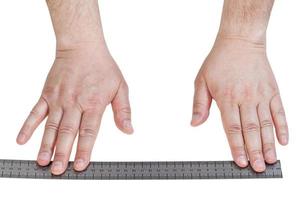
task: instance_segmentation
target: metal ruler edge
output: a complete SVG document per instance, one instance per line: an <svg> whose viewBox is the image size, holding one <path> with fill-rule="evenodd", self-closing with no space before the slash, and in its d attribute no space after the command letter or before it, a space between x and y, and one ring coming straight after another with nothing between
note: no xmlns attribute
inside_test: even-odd
<svg viewBox="0 0 300 200"><path fill-rule="evenodd" d="M68 167L64 174L57 176L51 174L50 169L51 162L48 166L43 167L39 166L36 161L30 160L20 160L0 159L0 178L19 178L42 179L71 179L80 180L84 179L89 180L126 180L161 179L240 179L263 178L282 178L281 164L279 159L275 164L266 164L266 170L260 173L256 172L249 166L245 168L240 168L232 161L161 161L139 162L91 162L85 171L77 172L73 170L73 162L69 162Z"/></svg>

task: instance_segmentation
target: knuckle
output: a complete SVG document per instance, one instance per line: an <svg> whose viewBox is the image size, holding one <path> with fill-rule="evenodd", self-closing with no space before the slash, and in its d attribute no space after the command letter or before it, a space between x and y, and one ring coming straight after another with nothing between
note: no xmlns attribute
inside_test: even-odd
<svg viewBox="0 0 300 200"><path fill-rule="evenodd" d="M43 95L48 96L49 96L57 92L58 91L57 88L51 87L46 87L48 86L44 87L43 92L42 91Z"/></svg>
<svg viewBox="0 0 300 200"><path fill-rule="evenodd" d="M281 102L281 99L279 90L277 89L276 93L275 91L272 97L271 98L271 103Z"/></svg>
<svg viewBox="0 0 300 200"><path fill-rule="evenodd" d="M233 90L230 86L226 86L224 89L220 90L221 89L217 90L217 94L220 94L217 96L223 97L229 99L236 99L234 98L235 96Z"/></svg>
<svg viewBox="0 0 300 200"><path fill-rule="evenodd" d="M285 117L285 112L283 107L281 107L281 108L277 110L275 114L277 115L275 116L280 116Z"/></svg>
<svg viewBox="0 0 300 200"><path fill-rule="evenodd" d="M266 128L274 126L273 125L272 121L269 119L265 120L263 120L259 123L261 123L260 127L261 125L261 128Z"/></svg>
<svg viewBox="0 0 300 200"><path fill-rule="evenodd" d="M285 135L288 134L288 126L285 122L284 124L279 125L279 131L281 135Z"/></svg>
<svg viewBox="0 0 300 200"><path fill-rule="evenodd" d="M59 90L56 93L52 95L52 99L53 99L57 102L59 102L62 106L66 106L67 107L71 105L73 105L77 102L78 96L78 91L75 89L70 89L68 85L63 84Z"/></svg>
<svg viewBox="0 0 300 200"><path fill-rule="evenodd" d="M35 117L33 118L40 119L41 117L41 116L37 109L35 108L37 107L33 108L30 112L30 116Z"/></svg>
<svg viewBox="0 0 300 200"><path fill-rule="evenodd" d="M78 147L77 153L76 157L81 157L82 158L83 157L88 158L90 154L91 151L89 149L81 147Z"/></svg>
<svg viewBox="0 0 300 200"><path fill-rule="evenodd" d="M20 134L28 135L31 130L31 126L29 124L25 123L22 128L20 132Z"/></svg>
<svg viewBox="0 0 300 200"><path fill-rule="evenodd" d="M233 135L240 134L242 133L242 129L240 124L232 124L230 125L229 125L226 131L228 135Z"/></svg>
<svg viewBox="0 0 300 200"><path fill-rule="evenodd" d="M54 122L47 122L45 126L45 128L47 131L51 130L57 132L59 128L59 124L58 124Z"/></svg>
<svg viewBox="0 0 300 200"><path fill-rule="evenodd" d="M64 125L60 127L59 130L59 134L69 135L70 134L74 134L75 132L75 128L71 126L67 125Z"/></svg>
<svg viewBox="0 0 300 200"><path fill-rule="evenodd" d="M129 88L128 84L124 81L123 80L122 87L126 92L129 92Z"/></svg>
<svg viewBox="0 0 300 200"><path fill-rule="evenodd" d="M131 110L130 106L124 106L126 107L122 107L114 111L115 118L119 120L123 120L125 118L129 118L130 120L131 116Z"/></svg>
<svg viewBox="0 0 300 200"><path fill-rule="evenodd" d="M239 146L233 145L231 146L231 150L235 155L239 155L243 154L244 156L245 150L243 146Z"/></svg>
<svg viewBox="0 0 300 200"><path fill-rule="evenodd" d="M244 125L246 126L243 126L243 132L246 133L255 133L260 131L260 126L256 123L249 122Z"/></svg>
<svg viewBox="0 0 300 200"><path fill-rule="evenodd" d="M260 149L252 149L250 150L249 151L249 155L254 156L252 157L257 156L262 156L262 150Z"/></svg>
<svg viewBox="0 0 300 200"><path fill-rule="evenodd" d="M43 142L41 145L41 151L46 152L44 151L50 152L53 147L53 145L49 143Z"/></svg>
<svg viewBox="0 0 300 200"><path fill-rule="evenodd" d="M48 105L54 100L58 99L59 95L59 89L57 88L49 87L45 87L42 92L41 98L46 102L48 103Z"/></svg>
<svg viewBox="0 0 300 200"><path fill-rule="evenodd" d="M267 142L269 143L265 143L264 142L263 147L264 152L268 152L268 151L276 149L275 148L275 143L273 142Z"/></svg>
<svg viewBox="0 0 300 200"><path fill-rule="evenodd" d="M252 99L255 93L253 86L251 84L247 84L242 88L241 93L242 95L245 99L246 100Z"/></svg>
<svg viewBox="0 0 300 200"><path fill-rule="evenodd" d="M271 94L275 94L279 93L278 89L275 83L275 86L274 83L267 82L267 84L264 80L264 82L260 82L258 83L257 92L260 96L265 98L269 98Z"/></svg>
<svg viewBox="0 0 300 200"><path fill-rule="evenodd" d="M49 107L49 103L48 99L43 96L43 93L40 97L39 101L41 102L45 102L43 103L47 104L48 108Z"/></svg>
<svg viewBox="0 0 300 200"><path fill-rule="evenodd" d="M204 102L199 101L195 101L193 105L194 110L200 109L206 107L206 104L202 103Z"/></svg>
<svg viewBox="0 0 300 200"><path fill-rule="evenodd" d="M79 134L80 137L89 137L94 139L94 137L95 139L97 134L95 129L91 128L88 128L84 127L86 128L81 128Z"/></svg>
<svg viewBox="0 0 300 200"><path fill-rule="evenodd" d="M198 78L196 77L194 81L194 87L197 88L198 88L200 82Z"/></svg>
<svg viewBox="0 0 300 200"><path fill-rule="evenodd" d="M67 108L70 107L74 107L75 103L76 105L77 100L76 96L72 94L70 95L63 95L60 100L60 102L62 102L63 107Z"/></svg>
<svg viewBox="0 0 300 200"><path fill-rule="evenodd" d="M106 103L105 103L103 98L100 95L96 94L92 94L94 95L90 95L90 96L86 98L85 106L86 104L88 108L95 108L97 107L106 105Z"/></svg>
<svg viewBox="0 0 300 200"><path fill-rule="evenodd" d="M278 88L277 84L272 81L273 82L267 82L267 88L269 88L265 90L269 91L270 94L273 94L273 96L278 96L276 95L280 96L279 88ZM261 83L264 84L266 83Z"/></svg>
<svg viewBox="0 0 300 200"><path fill-rule="evenodd" d="M239 93L236 88L231 86L225 86L225 88L219 88L214 90L216 90L215 92L217 99L224 101L233 102L238 102L241 97L240 91Z"/></svg>
<svg viewBox="0 0 300 200"><path fill-rule="evenodd" d="M55 160L63 160L67 157L66 153L62 152L56 152L55 155Z"/></svg>
<svg viewBox="0 0 300 200"><path fill-rule="evenodd" d="M205 84L205 78L204 78L202 73L199 72L195 78L194 81L194 88L197 89L200 87L201 87L202 84Z"/></svg>
<svg viewBox="0 0 300 200"><path fill-rule="evenodd" d="M117 111L120 113L124 113L130 115L131 113L131 108L128 106L124 107L123 107Z"/></svg>

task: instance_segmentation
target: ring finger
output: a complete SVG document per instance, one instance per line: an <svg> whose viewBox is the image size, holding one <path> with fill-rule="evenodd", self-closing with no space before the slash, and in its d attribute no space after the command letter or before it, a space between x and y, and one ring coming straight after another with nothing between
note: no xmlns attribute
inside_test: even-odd
<svg viewBox="0 0 300 200"><path fill-rule="evenodd" d="M261 141L260 128L257 111L257 106L254 104L247 103L249 104L242 104L240 107L241 118L243 134L245 141L246 146L251 165L255 171L260 172L264 171L265 169L265 164L262 152L262 146Z"/></svg>

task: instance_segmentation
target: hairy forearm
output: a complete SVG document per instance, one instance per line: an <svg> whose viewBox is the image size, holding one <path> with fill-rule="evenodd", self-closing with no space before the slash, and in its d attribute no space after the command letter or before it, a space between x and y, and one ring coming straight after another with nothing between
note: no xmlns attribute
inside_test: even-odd
<svg viewBox="0 0 300 200"><path fill-rule="evenodd" d="M98 0L47 0L47 3L51 17L58 45L61 46L78 45L83 43L94 42L103 42L104 40L99 11L98 4Z"/></svg>
<svg viewBox="0 0 300 200"><path fill-rule="evenodd" d="M223 13L219 32L219 36L232 37L238 37L245 38L249 40L252 40L256 42L265 42L265 39L267 27L274 0L224 0Z"/></svg>

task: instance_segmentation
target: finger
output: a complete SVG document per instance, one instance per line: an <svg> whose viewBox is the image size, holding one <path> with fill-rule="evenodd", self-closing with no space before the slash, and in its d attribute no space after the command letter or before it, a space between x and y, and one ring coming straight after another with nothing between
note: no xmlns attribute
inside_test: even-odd
<svg viewBox="0 0 300 200"><path fill-rule="evenodd" d="M71 108L69 108L64 111L63 118L60 125L57 137L55 154L54 158L54 162L52 164L51 170L53 174L58 175L63 173L67 167L73 144L75 138L79 128L81 117L81 112L77 109Z"/></svg>
<svg viewBox="0 0 300 200"><path fill-rule="evenodd" d="M270 112L270 108L268 103L262 103L258 105L258 114L260 123L261 131L261 135L263 150L264 157L266 162L270 164L274 163L277 161L276 154L274 137L273 128L273 124L272 117Z"/></svg>
<svg viewBox="0 0 300 200"><path fill-rule="evenodd" d="M16 140L18 144L25 144L30 138L35 130L39 125L45 118L47 116L48 108L47 102L42 98L40 98L38 102L34 107L30 113L28 117L22 127L19 134L18 135Z"/></svg>
<svg viewBox="0 0 300 200"><path fill-rule="evenodd" d="M53 110L50 110L46 124L44 134L42 140L41 145L38 156L37 161L39 165L44 166L48 165L50 162L53 154L56 138L58 132L59 126L63 113L61 109L57 109Z"/></svg>
<svg viewBox="0 0 300 200"><path fill-rule="evenodd" d="M99 111L95 110L87 111L83 112L80 128L76 154L75 159L74 169L78 171L82 171L83 170L88 166L90 159L92 150L98 133L101 121L102 116L104 109Z"/></svg>
<svg viewBox="0 0 300 200"><path fill-rule="evenodd" d="M198 79L195 82L195 89L193 105L193 113L191 123L192 126L197 126L205 122L207 119L209 115L209 110L211 105L212 99L212 98L206 84L205 80L202 78Z"/></svg>
<svg viewBox="0 0 300 200"><path fill-rule="evenodd" d="M247 150L250 160L251 165L254 170L258 172L261 172L265 170L265 164L262 152L262 148L260 131L260 127L258 118L257 113L257 109L255 104L251 105L252 104L242 104L240 107L241 118L243 134L244 137Z"/></svg>
<svg viewBox="0 0 300 200"><path fill-rule="evenodd" d="M287 121L285 115L285 113L280 96L279 95L279 94L275 96L272 99L270 104L272 116L276 131L277 138L280 144L283 145L287 145L288 143L289 138Z"/></svg>
<svg viewBox="0 0 300 200"><path fill-rule="evenodd" d="M248 164L248 160L246 155L242 131L240 119L239 109L238 105L233 104L229 103L226 103L220 108L221 112L222 120L224 129L226 133L227 137L231 150L232 155L237 165L241 167L246 167Z"/></svg>
<svg viewBox="0 0 300 200"><path fill-rule="evenodd" d="M114 114L114 118L116 125L119 129L125 133L130 134L134 132L131 121L131 110L129 101L129 97L128 86L127 87L126 83L122 83L117 93L112 102L112 107Z"/></svg>

